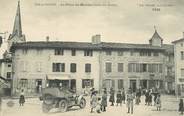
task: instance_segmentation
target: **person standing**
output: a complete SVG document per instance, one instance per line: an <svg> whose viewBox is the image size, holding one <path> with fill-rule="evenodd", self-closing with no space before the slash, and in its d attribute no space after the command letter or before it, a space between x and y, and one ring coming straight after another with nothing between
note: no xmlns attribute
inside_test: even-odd
<svg viewBox="0 0 184 116"><path fill-rule="evenodd" d="M179 112L183 115L184 108L183 99L180 99L179 106Z"/></svg>
<svg viewBox="0 0 184 116"><path fill-rule="evenodd" d="M121 94L123 95L121 95L122 97L122 101L125 105L125 92L123 87Z"/></svg>
<svg viewBox="0 0 184 116"><path fill-rule="evenodd" d="M111 102L111 106L114 106L114 100L115 102L114 97L115 92L113 88L111 88L110 91L110 95L109 102Z"/></svg>
<svg viewBox="0 0 184 116"><path fill-rule="evenodd" d="M116 95L116 103L117 107L119 103L121 107L122 103L122 98L121 91L119 89Z"/></svg>
<svg viewBox="0 0 184 116"><path fill-rule="evenodd" d="M136 103L138 106L141 101L140 99L141 97L141 90L139 88L136 92Z"/></svg>
<svg viewBox="0 0 184 116"><path fill-rule="evenodd" d="M161 109L161 104L160 93L157 97L156 102L157 111L160 111Z"/></svg>
<svg viewBox="0 0 184 116"><path fill-rule="evenodd" d="M101 100L102 109L101 107L102 112L105 112L106 111L107 103L107 93L106 89L104 89L102 97L102 102Z"/></svg>
<svg viewBox="0 0 184 116"><path fill-rule="evenodd" d="M25 102L24 91L22 88L20 96L19 101L20 106L23 106Z"/></svg>
<svg viewBox="0 0 184 116"><path fill-rule="evenodd" d="M149 97L149 92L150 91L146 90L145 95L145 105L148 105Z"/></svg>
<svg viewBox="0 0 184 116"><path fill-rule="evenodd" d="M129 89L127 93L127 98L126 96L127 100L127 104L128 112L126 113L130 113L130 109L131 110L131 114L133 114L133 101L134 97L133 93L131 89Z"/></svg>
<svg viewBox="0 0 184 116"><path fill-rule="evenodd" d="M152 94L153 93L149 92L148 101L148 106L152 106Z"/></svg>
<svg viewBox="0 0 184 116"><path fill-rule="evenodd" d="M96 95L98 93L95 91L93 91L91 95L90 105L91 107L91 113L93 113L93 111L96 107L98 102L98 99Z"/></svg>

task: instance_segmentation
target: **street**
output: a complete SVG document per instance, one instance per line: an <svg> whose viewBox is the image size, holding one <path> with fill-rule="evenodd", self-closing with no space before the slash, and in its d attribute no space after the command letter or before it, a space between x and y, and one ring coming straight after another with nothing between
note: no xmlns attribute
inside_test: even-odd
<svg viewBox="0 0 184 116"><path fill-rule="evenodd" d="M94 116L98 115L105 116L114 116L112 115L121 116L175 116L179 115L178 111L178 100L173 96L167 96L165 95L161 97L162 103L162 107L161 111L156 111L156 107L154 106L146 106L144 103L144 96L141 97L141 101L142 101L140 105L134 105L134 114L127 114L127 109L125 104L124 104L121 106L109 106L110 102L108 105L107 110L106 112L102 112L99 114L95 112L96 113L90 113L89 98L90 97L86 97L87 103L86 107L83 109L79 109L78 107L74 107L70 109L67 112L63 113L58 112L57 109L53 109L50 113L46 114L42 112L42 102L37 98L32 98L26 99L26 102L23 107L19 106L18 102L18 98L13 100L15 104L12 108L11 106L11 108L7 106L7 102L11 100L9 99L4 99L3 102L1 115L4 116L62 116L60 115L69 116Z"/></svg>

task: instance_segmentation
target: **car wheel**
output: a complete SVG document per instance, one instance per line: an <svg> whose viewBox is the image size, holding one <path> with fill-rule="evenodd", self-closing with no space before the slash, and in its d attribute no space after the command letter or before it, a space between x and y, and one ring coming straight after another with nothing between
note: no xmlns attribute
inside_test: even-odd
<svg viewBox="0 0 184 116"><path fill-rule="evenodd" d="M54 97L53 96L49 94L45 94L43 99L45 104L50 105L52 105L54 102Z"/></svg>
<svg viewBox="0 0 184 116"><path fill-rule="evenodd" d="M60 112L66 112L68 108L68 104L66 100L63 100L59 101L59 106Z"/></svg>
<svg viewBox="0 0 184 116"><path fill-rule="evenodd" d="M86 101L83 97L80 101L80 105L79 103L80 108L85 108L86 104Z"/></svg>
<svg viewBox="0 0 184 116"><path fill-rule="evenodd" d="M48 113L50 110L51 109L50 106L44 103L42 105L42 110L44 113Z"/></svg>

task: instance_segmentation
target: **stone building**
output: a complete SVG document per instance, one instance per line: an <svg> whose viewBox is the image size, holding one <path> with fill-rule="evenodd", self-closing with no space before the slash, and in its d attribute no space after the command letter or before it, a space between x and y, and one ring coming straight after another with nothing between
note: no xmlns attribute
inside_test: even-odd
<svg viewBox="0 0 184 116"><path fill-rule="evenodd" d="M174 45L174 55L175 71L175 83L176 81L175 85L176 83L175 90L177 95L179 95L184 96L184 32L183 34L183 38L177 40L172 42Z"/></svg>
<svg viewBox="0 0 184 116"><path fill-rule="evenodd" d="M167 64L168 66L166 59L167 58L169 57L171 61L169 66L174 67L173 58L173 46L171 45L167 45L162 43L163 40L159 35L155 29L155 32L150 40L150 44L136 44L114 43L103 43L103 50L101 54L101 75L103 86L107 88L113 87L117 90L123 88L128 89L130 86L135 92L136 88L144 88L146 89L157 88L168 91L173 90L174 86L174 82L170 80L174 80L174 75L168 75L167 72Z"/></svg>

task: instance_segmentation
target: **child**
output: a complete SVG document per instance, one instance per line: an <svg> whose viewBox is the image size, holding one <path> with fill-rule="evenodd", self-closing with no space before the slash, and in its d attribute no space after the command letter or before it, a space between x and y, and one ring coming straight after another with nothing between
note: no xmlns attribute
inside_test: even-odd
<svg viewBox="0 0 184 116"><path fill-rule="evenodd" d="M180 99L179 106L179 113L180 111L182 115L183 114L184 108L183 99Z"/></svg>
<svg viewBox="0 0 184 116"><path fill-rule="evenodd" d="M97 113L101 113L101 98L98 98L98 101L96 107L96 111Z"/></svg>
<svg viewBox="0 0 184 116"><path fill-rule="evenodd" d="M157 112L159 110L160 112L161 108L161 104L160 93L157 97L156 102Z"/></svg>
<svg viewBox="0 0 184 116"><path fill-rule="evenodd" d="M20 107L21 106L23 106L25 102L24 91L23 89L21 92L21 94L19 100Z"/></svg>

